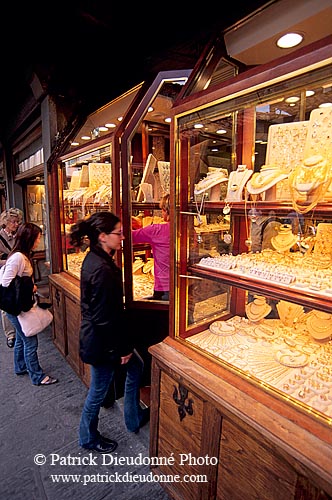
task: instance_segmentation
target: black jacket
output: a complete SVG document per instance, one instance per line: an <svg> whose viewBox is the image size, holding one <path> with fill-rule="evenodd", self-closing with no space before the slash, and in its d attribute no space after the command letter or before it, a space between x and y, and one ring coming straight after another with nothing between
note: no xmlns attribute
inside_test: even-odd
<svg viewBox="0 0 332 500"><path fill-rule="evenodd" d="M127 355L133 351L133 347L129 329L126 324L126 317L124 312L122 274L121 270L115 263L112 257L99 247L90 249L82 264L81 275L81 304L80 355L82 361L88 364L97 365L113 362L118 362L121 356Z"/></svg>

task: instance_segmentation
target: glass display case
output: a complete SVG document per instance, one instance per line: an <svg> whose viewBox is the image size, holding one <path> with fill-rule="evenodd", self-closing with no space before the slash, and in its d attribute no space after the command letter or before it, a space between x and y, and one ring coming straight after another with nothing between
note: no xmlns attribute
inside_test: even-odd
<svg viewBox="0 0 332 500"><path fill-rule="evenodd" d="M172 235L175 251L173 282L175 295L171 305L174 339L267 392L328 425L332 423L332 151L331 145L332 109L331 46L327 44L308 54L307 61L301 53L290 62L268 67L264 71L252 70L219 89L175 107L175 143L174 202L173 211L175 223Z"/></svg>
<svg viewBox="0 0 332 500"><path fill-rule="evenodd" d="M162 195L169 191L170 167L170 126L168 122L171 107L190 71L186 70L160 73L152 84L136 87L89 117L71 142L68 152L62 156L58 172L61 204L61 222L63 269L78 278L85 252L78 252L70 246L69 240L71 227L78 220L96 211L109 210L122 215L125 238L125 255L133 264L126 277L126 298L136 300L153 295L154 282L153 267L153 256L149 245L131 245L131 229L145 226L151 224L163 223L159 202ZM121 257L118 264L124 265Z"/></svg>
<svg viewBox="0 0 332 500"><path fill-rule="evenodd" d="M50 276L50 284L54 315L53 336L55 344L85 383L89 386L89 371L79 358L80 278L82 263L88 249L88 245L79 250L73 248L70 243L71 227L79 220L97 211L110 210L122 217L124 239L122 251L116 253L117 264L123 271L125 305L128 310L134 299L138 302L141 297L147 298L152 295L154 286L153 255L149 244L132 245L131 234L133 228L162 222L158 198L169 186L169 176L165 175L160 181L158 165L169 174L170 138L170 125L165 119L169 117L170 109L178 92L190 72L186 70L159 73L153 82L140 84L89 116L83 124L75 123L75 130L66 136L67 141L49 169L48 185L50 196L50 208L52 263L52 272ZM159 328L150 332L137 310L128 313L141 341L148 345L165 337L168 332L168 302L144 300L148 314L152 314L151 325L158 321ZM145 364L148 374L148 360Z"/></svg>

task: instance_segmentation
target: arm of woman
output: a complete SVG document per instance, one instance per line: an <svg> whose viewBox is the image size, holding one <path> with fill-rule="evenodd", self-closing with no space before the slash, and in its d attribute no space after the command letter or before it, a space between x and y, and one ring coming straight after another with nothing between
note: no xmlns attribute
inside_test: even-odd
<svg viewBox="0 0 332 500"><path fill-rule="evenodd" d="M25 260L23 255L18 252L13 253L7 260L4 269L2 277L2 285L7 288L11 282L17 275L22 276L25 268Z"/></svg>

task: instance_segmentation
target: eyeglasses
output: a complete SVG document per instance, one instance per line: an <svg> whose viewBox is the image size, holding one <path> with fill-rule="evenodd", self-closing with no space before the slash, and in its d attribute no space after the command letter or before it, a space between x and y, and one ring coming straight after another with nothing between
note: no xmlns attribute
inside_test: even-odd
<svg viewBox="0 0 332 500"><path fill-rule="evenodd" d="M123 232L112 232L108 234L114 234L119 236L123 236Z"/></svg>

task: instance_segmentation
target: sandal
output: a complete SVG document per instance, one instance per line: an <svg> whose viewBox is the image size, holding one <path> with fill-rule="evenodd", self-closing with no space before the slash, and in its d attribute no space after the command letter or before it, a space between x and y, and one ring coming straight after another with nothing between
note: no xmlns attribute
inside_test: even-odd
<svg viewBox="0 0 332 500"><path fill-rule="evenodd" d="M39 385L49 385L54 384L58 382L58 379L54 378L50 376L46 376L40 383Z"/></svg>

